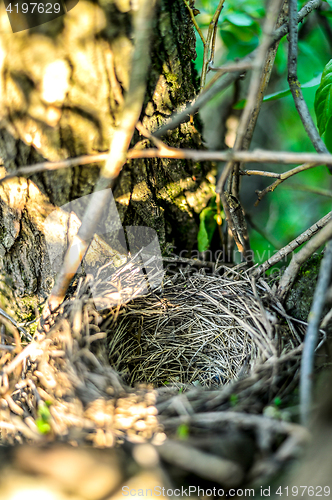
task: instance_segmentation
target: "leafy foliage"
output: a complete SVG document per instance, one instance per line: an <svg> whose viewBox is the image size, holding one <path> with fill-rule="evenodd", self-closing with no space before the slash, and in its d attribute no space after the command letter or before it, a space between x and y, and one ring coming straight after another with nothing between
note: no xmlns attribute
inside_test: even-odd
<svg viewBox="0 0 332 500"><path fill-rule="evenodd" d="M241 198L243 202L252 188L252 195L245 208L257 226L264 229L266 234L273 236L272 240L278 242L280 247L286 244L324 215L330 210L331 198L306 191L310 190L329 189L331 177L323 166L304 172L280 185L273 193L269 193L258 207L253 206L255 199L254 192L257 187L248 188L247 178L243 178ZM280 41L268 90L265 96L253 140L253 147L298 152L313 152L314 148L305 132L288 89L287 74L288 40L286 36ZM265 3L258 0L230 0L225 2L219 18L214 66L218 66L242 57L257 47L262 33L262 24L265 17ZM311 115L315 116L315 97L325 65L331 56L331 43L328 32L321 20L325 20L331 27L332 23L332 0L323 3L318 15L309 16L299 27L298 77ZM206 116L213 117L222 106L230 106L234 115L238 116L245 103L248 76L239 85L240 91L233 103L231 90L216 97L207 107ZM269 245L263 235L250 227L250 243L256 255L256 261L263 261L277 250ZM201 13L195 18L205 34L219 0L196 0L195 4ZM323 138L328 148L332 146L332 120L325 128ZM261 165L260 169L281 172L289 170L292 166ZM199 38L196 47L198 54L196 63L197 71L201 70L203 47ZM201 228L202 244L211 241L208 230ZM260 178L259 190L270 184L269 179ZM208 211L202 218L201 227L206 225L205 220L212 211ZM297 3L299 9L305 5L306 1L302 0ZM247 164L248 169L257 168Z"/></svg>
<svg viewBox="0 0 332 500"><path fill-rule="evenodd" d="M324 135L324 138L326 145L330 152L332 152L332 58L326 65L322 74L320 86L317 90L315 100L315 109L320 135Z"/></svg>
<svg viewBox="0 0 332 500"><path fill-rule="evenodd" d="M36 420L36 424L38 429L41 434L48 434L51 430L50 422L51 416L49 408L50 404L50 402L45 403L41 401L38 406L38 417Z"/></svg>
<svg viewBox="0 0 332 500"><path fill-rule="evenodd" d="M199 252L203 252L209 249L215 230L217 226L217 210L216 206L215 197L210 200L210 205L204 208L200 214L200 223L198 235L198 248Z"/></svg>

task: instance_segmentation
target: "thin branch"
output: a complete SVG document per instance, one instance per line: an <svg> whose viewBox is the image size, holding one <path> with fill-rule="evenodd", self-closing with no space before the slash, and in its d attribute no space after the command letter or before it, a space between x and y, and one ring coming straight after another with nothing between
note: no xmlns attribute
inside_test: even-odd
<svg viewBox="0 0 332 500"><path fill-rule="evenodd" d="M279 283L278 290L278 295L280 299L285 297L294 282L302 264L315 252L331 238L332 238L332 221L329 221L329 223L307 243L308 244L297 253L293 255L292 259L289 265L286 269Z"/></svg>
<svg viewBox="0 0 332 500"><path fill-rule="evenodd" d="M208 151L172 148L161 142L162 146L155 148L139 150L134 148L129 150L127 155L127 159L149 158L163 158L186 159L197 161L236 161L246 163L266 163L285 164L310 163L316 166L327 164L332 165L332 154L303 153L299 153L280 151L269 151L257 149L250 151L233 151L232 149L225 151ZM56 162L44 162L30 166L21 167L0 179L0 184L16 176L28 176L37 173L56 170L81 165L97 163L104 161L108 156L108 154L103 153L99 155L83 156ZM262 175L269 174L268 172L247 170L242 172L246 175ZM278 178L284 174L273 173L265 176Z"/></svg>
<svg viewBox="0 0 332 500"><path fill-rule="evenodd" d="M205 47L206 43L205 37L204 36L196 20L193 10L190 5L189 0L184 0L184 2L188 10L193 23L200 37L204 47Z"/></svg>
<svg viewBox="0 0 332 500"><path fill-rule="evenodd" d="M297 111L300 117L307 134L311 141L315 149L319 153L327 153L328 151L320 136L311 116L307 105L304 99L300 83L297 77L297 66L298 44L297 0L289 0L289 39L288 62L288 81L289 85ZM332 168L329 168L329 169L332 174Z"/></svg>
<svg viewBox="0 0 332 500"><path fill-rule="evenodd" d="M224 75L224 71L217 74L215 79L216 81L212 87L206 88L199 94L193 102L186 107L183 111L179 112L176 110L171 118L167 122L154 132L155 137L162 137L167 131L175 128L184 122L189 121L190 116L195 114L198 110L203 108L215 95L231 86L235 80L239 78L243 72L242 68L240 71L235 71L227 75L223 78L219 78ZM254 58L254 52L244 58L241 62L250 63Z"/></svg>
<svg viewBox="0 0 332 500"><path fill-rule="evenodd" d="M261 73L259 87L256 97L256 100L249 119L242 142L240 145L239 149L244 150L248 150L250 146L256 124L263 100L264 95L270 80L270 78L279 44L279 42L277 42L268 49ZM240 186L240 180L241 164L237 162L234 164L233 175L230 183L233 195L239 198ZM279 13L276 23L277 29L286 20L285 11L287 4L286 0L280 3L282 7Z"/></svg>
<svg viewBox="0 0 332 500"><path fill-rule="evenodd" d="M15 177L22 176L30 176L41 172L57 170L71 167L85 165L89 164L102 162L106 160L108 156L108 153L101 153L103 154L91 155L86 155L59 161L57 162L51 162L47 161L39 163L33 165L25 166L20 167L16 170L7 174L4 178L0 179L0 184L3 182Z"/></svg>
<svg viewBox="0 0 332 500"><path fill-rule="evenodd" d="M150 63L150 42L155 3L150 0L141 0L134 18L134 35L135 45L132 60L129 88L125 98L120 124L114 133L106 163L101 170L101 174L84 216L78 233L67 250L62 267L55 285L52 290L43 314L43 318L47 317L50 311L58 307L63 300L71 280L74 276L81 261L85 254L93 236L96 227L112 195L112 189L113 185L127 159L127 153L142 107L146 90L146 80Z"/></svg>
<svg viewBox="0 0 332 500"><path fill-rule="evenodd" d="M259 176L270 177L279 179L281 174L279 173L265 171L257 170L241 170L241 175L247 175L249 176L254 175Z"/></svg>
<svg viewBox="0 0 332 500"><path fill-rule="evenodd" d="M248 93L246 101L246 105L243 111L238 128L234 149L247 149L249 144L244 144L244 141L248 134L248 127L253 114L255 113L255 119L257 116L256 105L259 109L260 102L262 101L264 91L269 79L264 70L269 69L270 63L266 69L266 64L267 54L269 50L274 27L276 22L276 18L281 8L281 4L285 0L275 0L271 2L271 8L267 15L266 21L263 28L263 39L258 49L253 66ZM263 77L264 77L263 89L261 86ZM250 143L250 138L246 140Z"/></svg>
<svg viewBox="0 0 332 500"><path fill-rule="evenodd" d="M277 51L279 46L279 41L271 45L267 51L265 61L263 55L263 48L262 51L263 62L261 70L260 81L256 83L258 88L255 103L249 118L247 126L244 132L241 149L249 149L252 138L262 103L264 95L269 83ZM270 29L273 30L273 20L278 15L275 25L277 29L286 20L286 8L287 4L286 0L282 0L276 3L275 7L271 9L271 22L264 27L266 35L266 41L267 43L271 42L271 36L269 36ZM257 79L260 77L257 73Z"/></svg>
<svg viewBox="0 0 332 500"><path fill-rule="evenodd" d="M272 192L283 182L290 177L294 176L295 175L300 172L313 168L316 166L314 163L305 163L286 172L281 174L279 174L278 179L270 185L264 189L260 191L256 191L257 196L258 200L254 203L256 207L259 203L268 192Z"/></svg>
<svg viewBox="0 0 332 500"><path fill-rule="evenodd" d="M311 0L304 5L298 13L297 21L298 23L302 22L304 18L310 14L313 10L317 9L321 6L322 2L322 0ZM276 30L273 37L273 42L271 43L274 43L279 40L285 36L286 36L289 31L289 27L288 23L284 23L281 27Z"/></svg>
<svg viewBox="0 0 332 500"><path fill-rule="evenodd" d="M210 68L212 64L213 66L215 53L216 42L218 30L218 18L214 23L213 30L213 34L212 38L210 56L210 60L208 64L207 70L208 72ZM220 13L219 11L218 17L219 18ZM223 4L225 0L222 1Z"/></svg>
<svg viewBox="0 0 332 500"><path fill-rule="evenodd" d="M307 426L309 423L310 411L311 413L312 399L313 372L314 364L314 353L317 345L319 325L325 302L327 290L331 280L332 270L332 240L327 245L325 253L321 263L318 279L308 320L308 326L305 338L302 358L301 363L300 388L300 412L302 424Z"/></svg>
<svg viewBox="0 0 332 500"><path fill-rule="evenodd" d="M209 25L207 37L204 47L203 61L201 79L201 92L205 84L206 76L211 58L212 56L213 46L215 43L215 39L216 29L221 11L225 0L220 0L217 8Z"/></svg>
<svg viewBox="0 0 332 500"><path fill-rule="evenodd" d="M283 248L265 262L254 269L253 270L255 276L261 275L263 273L274 265L278 263L291 253L297 248L301 245L307 241L312 237L329 222L332 218L332 212L330 212L322 218Z"/></svg>
<svg viewBox="0 0 332 500"><path fill-rule="evenodd" d="M213 66L210 62L209 69L211 71L217 71L221 74L227 73L230 72L242 70L244 71L252 69L253 65L252 63L248 62L240 62L236 63L228 63L222 66L218 67Z"/></svg>
<svg viewBox="0 0 332 500"><path fill-rule="evenodd" d="M243 149L243 143L252 113L253 113L260 89L263 65L266 59L266 54L269 48L274 24L274 17L275 11L269 13L264 28L265 35L261 44L258 48L253 67L252 75L245 107L241 117L233 150L236 151ZM233 167L233 162L229 162L225 167L220 177L215 191L220 194L222 193L228 177Z"/></svg>
<svg viewBox="0 0 332 500"><path fill-rule="evenodd" d="M2 309L0 307L0 316L1 316L5 318L16 328L20 331L20 332L27 340L31 341L32 339L31 335L22 327L18 324L16 320L13 318L7 313ZM0 320L1 322L1 318Z"/></svg>
<svg viewBox="0 0 332 500"><path fill-rule="evenodd" d="M250 81L248 94L245 107L240 120L233 150L238 151L244 149L248 149L262 100L264 91L269 79L268 76L270 74L272 67L270 63L270 58L266 55L271 51L270 46L273 29L282 4L284 0L276 0L272 2L263 30L264 34L262 42L257 51L257 55L254 62ZM228 177L234 169L235 171L235 177L239 178L239 165L234 164L232 161L226 164L217 184L216 191L220 196L225 213L228 225L232 233L235 242L244 259L248 261L248 255L251 259L250 245L244 216L240 218L240 225L236 224L231 208L228 203L229 199L224 192L224 188ZM238 199L239 184L236 180L236 187L232 194Z"/></svg>

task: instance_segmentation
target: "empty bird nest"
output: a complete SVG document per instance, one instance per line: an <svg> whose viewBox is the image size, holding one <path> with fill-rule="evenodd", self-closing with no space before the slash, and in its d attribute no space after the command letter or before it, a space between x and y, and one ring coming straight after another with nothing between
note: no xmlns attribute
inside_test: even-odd
<svg viewBox="0 0 332 500"><path fill-rule="evenodd" d="M188 273L178 273L165 277L161 286L107 313L100 326L107 332L107 348L110 364L131 387L136 382L145 382L157 387L174 384L179 387L191 384L207 387L225 385L250 373L256 365L273 360L293 350L300 345L303 334L303 324L287 316L281 305L272 300L272 295L267 284L256 284L247 274L224 268L223 275L207 275L203 272L192 275ZM104 279L101 295L106 296L108 288ZM102 287L96 285L95 292Z"/></svg>
<svg viewBox="0 0 332 500"><path fill-rule="evenodd" d="M73 284L63 304L34 333L33 325L15 324L1 315L0 374L0 442L39 441L45 435L79 443L89 441L99 446L110 446L125 437L138 441L162 442L168 436L174 437L183 423L190 428L190 435L202 432L218 423L218 432L231 426L257 432L258 448L266 455L267 449L274 450L293 432L293 424L279 423L257 415L273 407L276 400L286 401L297 384L302 345L306 324L288 316L264 280L255 281L244 269L222 267L212 276L203 271L192 273L192 269L181 270L170 275L165 274L162 280L152 280L155 286L149 289L145 274L138 279L137 262L133 260L114 272L107 265L95 276L81 277Z"/></svg>

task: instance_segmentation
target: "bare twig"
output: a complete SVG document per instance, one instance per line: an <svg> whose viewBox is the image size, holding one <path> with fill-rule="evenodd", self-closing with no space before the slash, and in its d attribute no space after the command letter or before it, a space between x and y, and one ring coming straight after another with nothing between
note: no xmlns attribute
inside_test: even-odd
<svg viewBox="0 0 332 500"><path fill-rule="evenodd" d="M189 12L190 16L197 31L200 37L204 47L205 47L206 43L205 37L204 36L196 20L195 15L192 8L191 8L189 0L184 0L184 2Z"/></svg>
<svg viewBox="0 0 332 500"><path fill-rule="evenodd" d="M128 151L127 159L150 158L167 158L188 159L196 161L236 161L246 163L270 163L281 164L310 163L314 166L324 165L322 164L332 165L332 154L299 153L280 151L269 151L257 149L250 151L234 151L231 149L227 151L207 151L173 148L168 146L160 141L161 147L141 150L133 148ZM16 176L28 176L38 172L50 171L85 164L101 162L105 160L108 155L103 153L99 155L83 156L58 162L45 162L29 166L22 167L12 172L0 180L0 184ZM260 175L269 177L280 178L288 172L282 174L260 171L254 171L246 170L242 172L246 175ZM299 171L305 170L304 164ZM151 136L151 140L156 140L155 136Z"/></svg>
<svg viewBox="0 0 332 500"><path fill-rule="evenodd" d="M13 325L14 325L27 340L31 341L32 339L31 335L22 327L18 324L14 318L13 318L7 313L2 309L0 307L0 316L2 316L8 320Z"/></svg>
<svg viewBox="0 0 332 500"><path fill-rule="evenodd" d="M264 35L263 40L257 51L257 53L253 67L249 88L246 104L240 120L233 150L238 151L244 149L248 149L256 122L266 85L267 85L272 68L272 64L274 60L270 48L272 33L281 5L284 0L273 1L264 26ZM228 224L238 248L246 261L251 253L249 241L246 228L245 220L243 217L241 227L238 227L233 219L231 208L228 202L228 198L223 191L228 177L235 168L236 179L239 175L239 165L235 165L232 161L226 164L217 184L216 191L220 196ZM237 199L239 188L238 181L236 181L236 186L232 193ZM270 52L270 58L266 55ZM240 238L243 233L244 237Z"/></svg>
<svg viewBox="0 0 332 500"><path fill-rule="evenodd" d="M309 423L312 401L313 370L314 366L314 353L317 345L319 325L325 302L327 289L331 281L332 269L332 242L330 241L327 245L325 253L321 263L318 279L308 320L308 326L305 338L302 358L301 363L300 390L300 411L302 424L307 426Z"/></svg>
<svg viewBox="0 0 332 500"><path fill-rule="evenodd" d="M311 116L303 95L299 81L297 77L297 64L298 42L298 34L297 29L298 25L297 18L297 0L289 0L289 40L288 63L288 81L295 105L304 127L314 147L318 153L325 153L328 151L320 136ZM332 168L329 168L330 172L332 173Z"/></svg>
<svg viewBox="0 0 332 500"><path fill-rule="evenodd" d="M253 175L257 176L270 177L279 179L281 175L280 173L272 172L257 170L241 170L240 174L242 175L246 175L250 176Z"/></svg>
<svg viewBox="0 0 332 500"><path fill-rule="evenodd" d="M222 484L226 487L231 487L238 486L242 482L244 475L243 471L237 463L199 450L192 446L172 440L168 440L156 448L161 458L175 466L197 474L201 477Z"/></svg>
<svg viewBox="0 0 332 500"><path fill-rule="evenodd" d="M287 245L280 250L274 255L265 262L253 270L255 275L259 275L263 273L268 269L279 262L301 245L308 240L313 236L329 222L332 218L332 212L329 213L292 241Z"/></svg>
<svg viewBox="0 0 332 500"><path fill-rule="evenodd" d="M228 63L222 66L218 67L216 67L211 64L210 63L209 70L211 71L215 71L219 73L221 75L225 73L242 70L245 71L253 68L253 64L249 62L237 62L235 63Z"/></svg>
<svg viewBox="0 0 332 500"><path fill-rule="evenodd" d="M286 269L280 281L278 289L278 295L281 299L286 295L293 283L301 266L314 252L318 250L320 246L324 245L332 236L332 221L328 221L330 222L317 234L309 241L305 247L301 249L298 253L294 254L291 261L289 265Z"/></svg>
<svg viewBox="0 0 332 500"><path fill-rule="evenodd" d="M196 161L236 161L246 163L270 163L281 164L310 163L314 166L324 165L322 164L332 165L332 154L299 153L280 151L268 151L257 149L250 151L233 151L232 149L227 151L207 151L172 148L161 142L162 147L141 150L137 149L129 149L127 159L150 158L167 158L188 159ZM22 167L12 172L0 180L0 184L16 176L28 176L38 172L50 171L85 164L101 162L105 160L108 155L103 153L99 155L83 156L58 162L45 162L29 166ZM242 172L246 175L260 175L279 179L288 172L283 174L246 170ZM304 164L299 171L305 171Z"/></svg>
<svg viewBox="0 0 332 500"><path fill-rule="evenodd" d="M123 166L126 161L128 148L140 114L146 90L146 79L150 62L150 52L149 48L155 2L148 0L140 0L139 7L134 19L134 30L135 46L132 61L132 67L128 92L125 98L121 121L113 136L108 157L106 163L102 169L101 175L84 216L78 233L69 247L66 254L63 265L44 311L44 319L49 313L49 309L54 309L62 302L70 282L74 275L90 243L99 220L112 195L111 189Z"/></svg>
<svg viewBox="0 0 332 500"><path fill-rule="evenodd" d="M201 83L201 91L205 84L206 76L210 62L213 57L213 48L215 41L215 35L219 17L225 0L220 0L217 8L209 25L207 37L206 42L204 45L203 64L202 68Z"/></svg>
<svg viewBox="0 0 332 500"><path fill-rule="evenodd" d="M3 182L15 177L22 176L28 176L47 171L51 171L66 168L83 165L101 162L105 161L108 157L108 153L101 153L103 154L91 155L86 155L59 161L57 162L51 162L47 161L39 163L32 165L19 167L18 169L6 175L4 178L0 179L0 184Z"/></svg>
<svg viewBox="0 0 332 500"><path fill-rule="evenodd" d="M287 172L279 174L277 180L267 187L261 191L256 191L257 196L258 198L256 202L254 203L256 207L259 203L268 192L272 192L285 180L300 172L310 169L316 166L314 163L305 163Z"/></svg>
<svg viewBox="0 0 332 500"><path fill-rule="evenodd" d="M304 18L310 14L313 10L318 9L321 5L322 4L322 0L310 0L304 5L298 13L297 21L298 23L302 22ZM273 43L274 43L279 40L283 37L286 36L289 30L289 25L288 23L284 23L281 27L276 30L273 37Z"/></svg>

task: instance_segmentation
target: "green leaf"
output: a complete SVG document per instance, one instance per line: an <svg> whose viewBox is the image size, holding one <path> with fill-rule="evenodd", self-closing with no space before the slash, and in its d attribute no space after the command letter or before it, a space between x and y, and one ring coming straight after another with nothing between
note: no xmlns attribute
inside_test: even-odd
<svg viewBox="0 0 332 500"><path fill-rule="evenodd" d="M184 440L188 438L189 434L189 428L187 424L180 424L177 428L177 435L180 439Z"/></svg>
<svg viewBox="0 0 332 500"><path fill-rule="evenodd" d="M268 95L263 98L263 102L265 102L279 99L287 96L292 93L291 92L290 89L286 89Z"/></svg>
<svg viewBox="0 0 332 500"><path fill-rule="evenodd" d="M50 411L48 407L48 405L43 402L40 402L38 406L38 416L42 421L47 422L50 420L51 416Z"/></svg>
<svg viewBox="0 0 332 500"><path fill-rule="evenodd" d="M274 401L275 406L280 406L281 404L281 398L279 397L275 397L273 403Z"/></svg>
<svg viewBox="0 0 332 500"><path fill-rule="evenodd" d="M287 96L291 94L291 93L290 89L285 89L268 95L263 98L263 102L266 102L280 99ZM303 84L301 84L301 88L303 89L308 88L312 88L319 85L321 79L322 73L320 73L320 74L316 76L309 81ZM246 99L242 99L233 105L233 109L237 109L240 110L244 108L246 103Z"/></svg>
<svg viewBox="0 0 332 500"><path fill-rule="evenodd" d="M242 13L231 13L224 17L231 23L237 26L250 26L254 23L253 19L246 14Z"/></svg>
<svg viewBox="0 0 332 500"><path fill-rule="evenodd" d="M242 99L240 100L233 105L233 109L242 110L244 108L246 103L246 99Z"/></svg>
<svg viewBox="0 0 332 500"><path fill-rule="evenodd" d="M327 123L325 130L324 137L324 141L329 152L332 153L332 116L331 116Z"/></svg>
<svg viewBox="0 0 332 500"><path fill-rule="evenodd" d="M329 5L332 9L332 0L325 0Z"/></svg>
<svg viewBox="0 0 332 500"><path fill-rule="evenodd" d="M286 89L268 95L263 98L263 102L265 102L279 99L287 96L291 94L291 93L290 89ZM320 73L320 74L316 76L309 81L303 84L301 84L301 88L312 88L319 85L321 79L322 73Z"/></svg>
<svg viewBox="0 0 332 500"><path fill-rule="evenodd" d="M42 434L47 434L51 431L51 427L50 424L41 419L37 418L35 422L39 432Z"/></svg>
<svg viewBox="0 0 332 500"><path fill-rule="evenodd" d="M314 106L320 135L323 135L325 131L330 118L332 115L332 58L326 65L323 71L320 85L316 92Z"/></svg>
<svg viewBox="0 0 332 500"><path fill-rule="evenodd" d="M231 394L229 401L230 399L230 405L233 407L237 405L239 399L237 394Z"/></svg>
<svg viewBox="0 0 332 500"><path fill-rule="evenodd" d="M200 214L200 223L198 235L198 248L199 252L203 252L207 250L210 246L211 241L215 230L217 225L216 218L216 208L212 207L205 207Z"/></svg>

